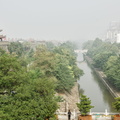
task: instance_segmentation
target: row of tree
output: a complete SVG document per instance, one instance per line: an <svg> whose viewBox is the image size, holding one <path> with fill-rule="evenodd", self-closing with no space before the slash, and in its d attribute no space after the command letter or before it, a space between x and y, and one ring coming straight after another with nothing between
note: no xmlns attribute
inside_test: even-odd
<svg viewBox="0 0 120 120"><path fill-rule="evenodd" d="M15 43L11 43L9 47L9 54L2 50L0 50L0 119L5 120L20 120L24 119L29 120L41 120L48 119L50 118L54 120L54 116L55 112L58 108L57 102L60 101L59 97L55 96L56 91L57 92L62 92L69 91L69 93L71 89L74 85L74 82L84 73L77 67L76 60L76 55L74 52L74 48L72 44L73 43L68 42L61 44L58 46L54 46L53 44L49 43L48 44L39 46L33 50L29 44L23 44L16 42Z"/></svg>
<svg viewBox="0 0 120 120"><path fill-rule="evenodd" d="M93 41L89 41L85 43L84 42L83 49L88 49L87 55L91 58L92 58L94 63L93 62L94 67L101 69L106 75L108 79L108 81L118 89L120 89L120 44L116 43L104 42L101 40L97 38L97 39Z"/></svg>

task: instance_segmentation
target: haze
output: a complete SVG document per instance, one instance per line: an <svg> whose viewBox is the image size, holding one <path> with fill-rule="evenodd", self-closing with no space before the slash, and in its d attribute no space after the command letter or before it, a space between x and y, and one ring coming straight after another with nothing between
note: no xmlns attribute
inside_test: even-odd
<svg viewBox="0 0 120 120"><path fill-rule="evenodd" d="M119 21L120 19L120 0L0 0L0 29L4 29L3 33L6 34L7 38L25 38L23 39L32 38L42 40L78 40L82 41L86 40L95 39L96 37L100 37L100 38L104 37L108 28L110 22L113 21Z"/></svg>

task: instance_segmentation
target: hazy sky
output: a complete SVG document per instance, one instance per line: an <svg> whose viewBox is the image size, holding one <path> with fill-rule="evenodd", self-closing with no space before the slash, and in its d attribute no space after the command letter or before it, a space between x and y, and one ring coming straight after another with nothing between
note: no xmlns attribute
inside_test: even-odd
<svg viewBox="0 0 120 120"><path fill-rule="evenodd" d="M120 21L120 0L0 0L0 29L4 29L3 33L7 35L7 37L14 38L33 38L43 40L81 40L94 39L97 37L102 37L105 33L108 28L110 22L113 21Z"/></svg>

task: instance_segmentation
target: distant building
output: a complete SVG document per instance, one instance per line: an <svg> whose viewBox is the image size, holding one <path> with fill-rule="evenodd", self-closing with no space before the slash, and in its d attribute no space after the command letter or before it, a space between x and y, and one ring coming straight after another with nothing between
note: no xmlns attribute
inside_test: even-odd
<svg viewBox="0 0 120 120"><path fill-rule="evenodd" d="M118 42L119 37L118 39L120 32L120 22L114 21L112 23L111 21L108 31L107 29L106 41L108 41L112 43L117 42Z"/></svg>
<svg viewBox="0 0 120 120"><path fill-rule="evenodd" d="M120 33L118 34L117 35L117 43L120 43Z"/></svg>

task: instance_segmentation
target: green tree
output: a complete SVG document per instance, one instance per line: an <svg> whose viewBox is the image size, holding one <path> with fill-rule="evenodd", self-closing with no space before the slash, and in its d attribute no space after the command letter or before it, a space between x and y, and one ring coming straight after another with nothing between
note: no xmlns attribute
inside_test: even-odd
<svg viewBox="0 0 120 120"><path fill-rule="evenodd" d="M11 91L16 89L14 88L16 88L21 84L28 81L26 81L27 79L26 80L27 76L27 70L21 66L20 62L14 57L10 55L5 54L1 56L0 57L0 87L1 85L0 90L4 90L2 91L6 90L10 92Z"/></svg>
<svg viewBox="0 0 120 120"><path fill-rule="evenodd" d="M111 85L113 85L115 87L120 90L120 54L119 50L120 48L120 44L107 42L104 42L100 40L95 40L92 45L91 48L88 49L87 55L91 58L92 58L94 67L101 68L102 72L103 70L107 77L107 79Z"/></svg>
<svg viewBox="0 0 120 120"><path fill-rule="evenodd" d="M115 97L115 102L113 102L113 106L118 112L120 109L120 97L116 98Z"/></svg>
<svg viewBox="0 0 120 120"><path fill-rule="evenodd" d="M97 38L93 41L92 47L97 47L97 48L101 46L103 42L102 41L101 39Z"/></svg>
<svg viewBox="0 0 120 120"><path fill-rule="evenodd" d="M33 81L32 80L29 84L23 85L22 85L17 89L15 94L12 94L8 96L1 96L0 99L0 110L2 113L0 116L0 118L2 118L6 120L17 120L26 119L30 120L31 119L44 120L47 118L53 117L58 107L57 104L56 100L54 96L54 86L53 82L45 78L41 78L43 79L37 79ZM5 116L6 115L8 116Z"/></svg>
<svg viewBox="0 0 120 120"><path fill-rule="evenodd" d="M98 68L101 68L103 70L105 65L108 60L110 56L115 55L110 52L105 52L107 51L100 53L95 55L93 58L94 64L93 65Z"/></svg>
<svg viewBox="0 0 120 120"><path fill-rule="evenodd" d="M57 81L58 79L56 88L57 92L59 92L70 91L71 89L74 85L75 79L74 80L74 75L72 69L69 65L69 64L68 60L63 57L64 56L58 55L57 54L56 64L54 72L54 75L57 79Z"/></svg>
<svg viewBox="0 0 120 120"><path fill-rule="evenodd" d="M6 53L4 50L0 48L0 56Z"/></svg>
<svg viewBox="0 0 120 120"><path fill-rule="evenodd" d="M47 48L50 52L51 51L55 48L55 45L51 42L46 42Z"/></svg>
<svg viewBox="0 0 120 120"><path fill-rule="evenodd" d="M88 40L87 42L83 43L82 48L83 49L90 49L92 47L93 41L94 40Z"/></svg>
<svg viewBox="0 0 120 120"><path fill-rule="evenodd" d="M73 86L74 86L74 82L78 79L83 75L83 71L79 69L76 63L76 59L77 57L75 53L74 52L74 45L71 44L73 43L67 42L66 42L55 48L53 52L56 54L55 59L55 70L54 74L58 80L57 85L57 89L55 89L59 92L70 91Z"/></svg>
<svg viewBox="0 0 120 120"><path fill-rule="evenodd" d="M47 48L43 45L39 46L36 50L36 51L34 55L34 59L35 59L32 64L32 68L36 68L36 67L40 69L45 75L49 76L53 76L53 74L55 63L55 54L47 50Z"/></svg>
<svg viewBox="0 0 120 120"><path fill-rule="evenodd" d="M111 53L115 55L118 54L119 50L118 46L116 44L112 44L109 42L102 42L102 40L96 40L98 39L94 40L92 45L88 50L87 55L91 57L92 58L98 54L101 54L105 52L107 53Z"/></svg>
<svg viewBox="0 0 120 120"><path fill-rule="evenodd" d="M109 81L111 83L117 88L120 89L120 57L116 56L111 56L108 60L105 67L105 74L106 74Z"/></svg>
<svg viewBox="0 0 120 120"><path fill-rule="evenodd" d="M95 106L91 106L91 100L84 95L81 95L80 99L80 103L77 103L77 107L78 107L81 114L81 115L85 115L84 116L88 114L89 111L90 113L90 109L94 107Z"/></svg>
<svg viewBox="0 0 120 120"><path fill-rule="evenodd" d="M8 45L8 49L10 53L10 54L14 54L13 53L17 55L17 57L21 57L23 53L24 49L23 46L24 45L19 42L11 42L9 46Z"/></svg>
<svg viewBox="0 0 120 120"><path fill-rule="evenodd" d="M67 68L71 68L72 72L73 75L75 80L79 79L81 75L82 76L83 75L83 71L80 69L78 67L76 63L77 56L74 51L75 46L73 43L73 46L71 42L67 42L63 44L62 44L58 47L54 49L54 52L62 56L61 57L62 59L60 60L64 59L66 61L67 59L67 63L69 67Z"/></svg>

